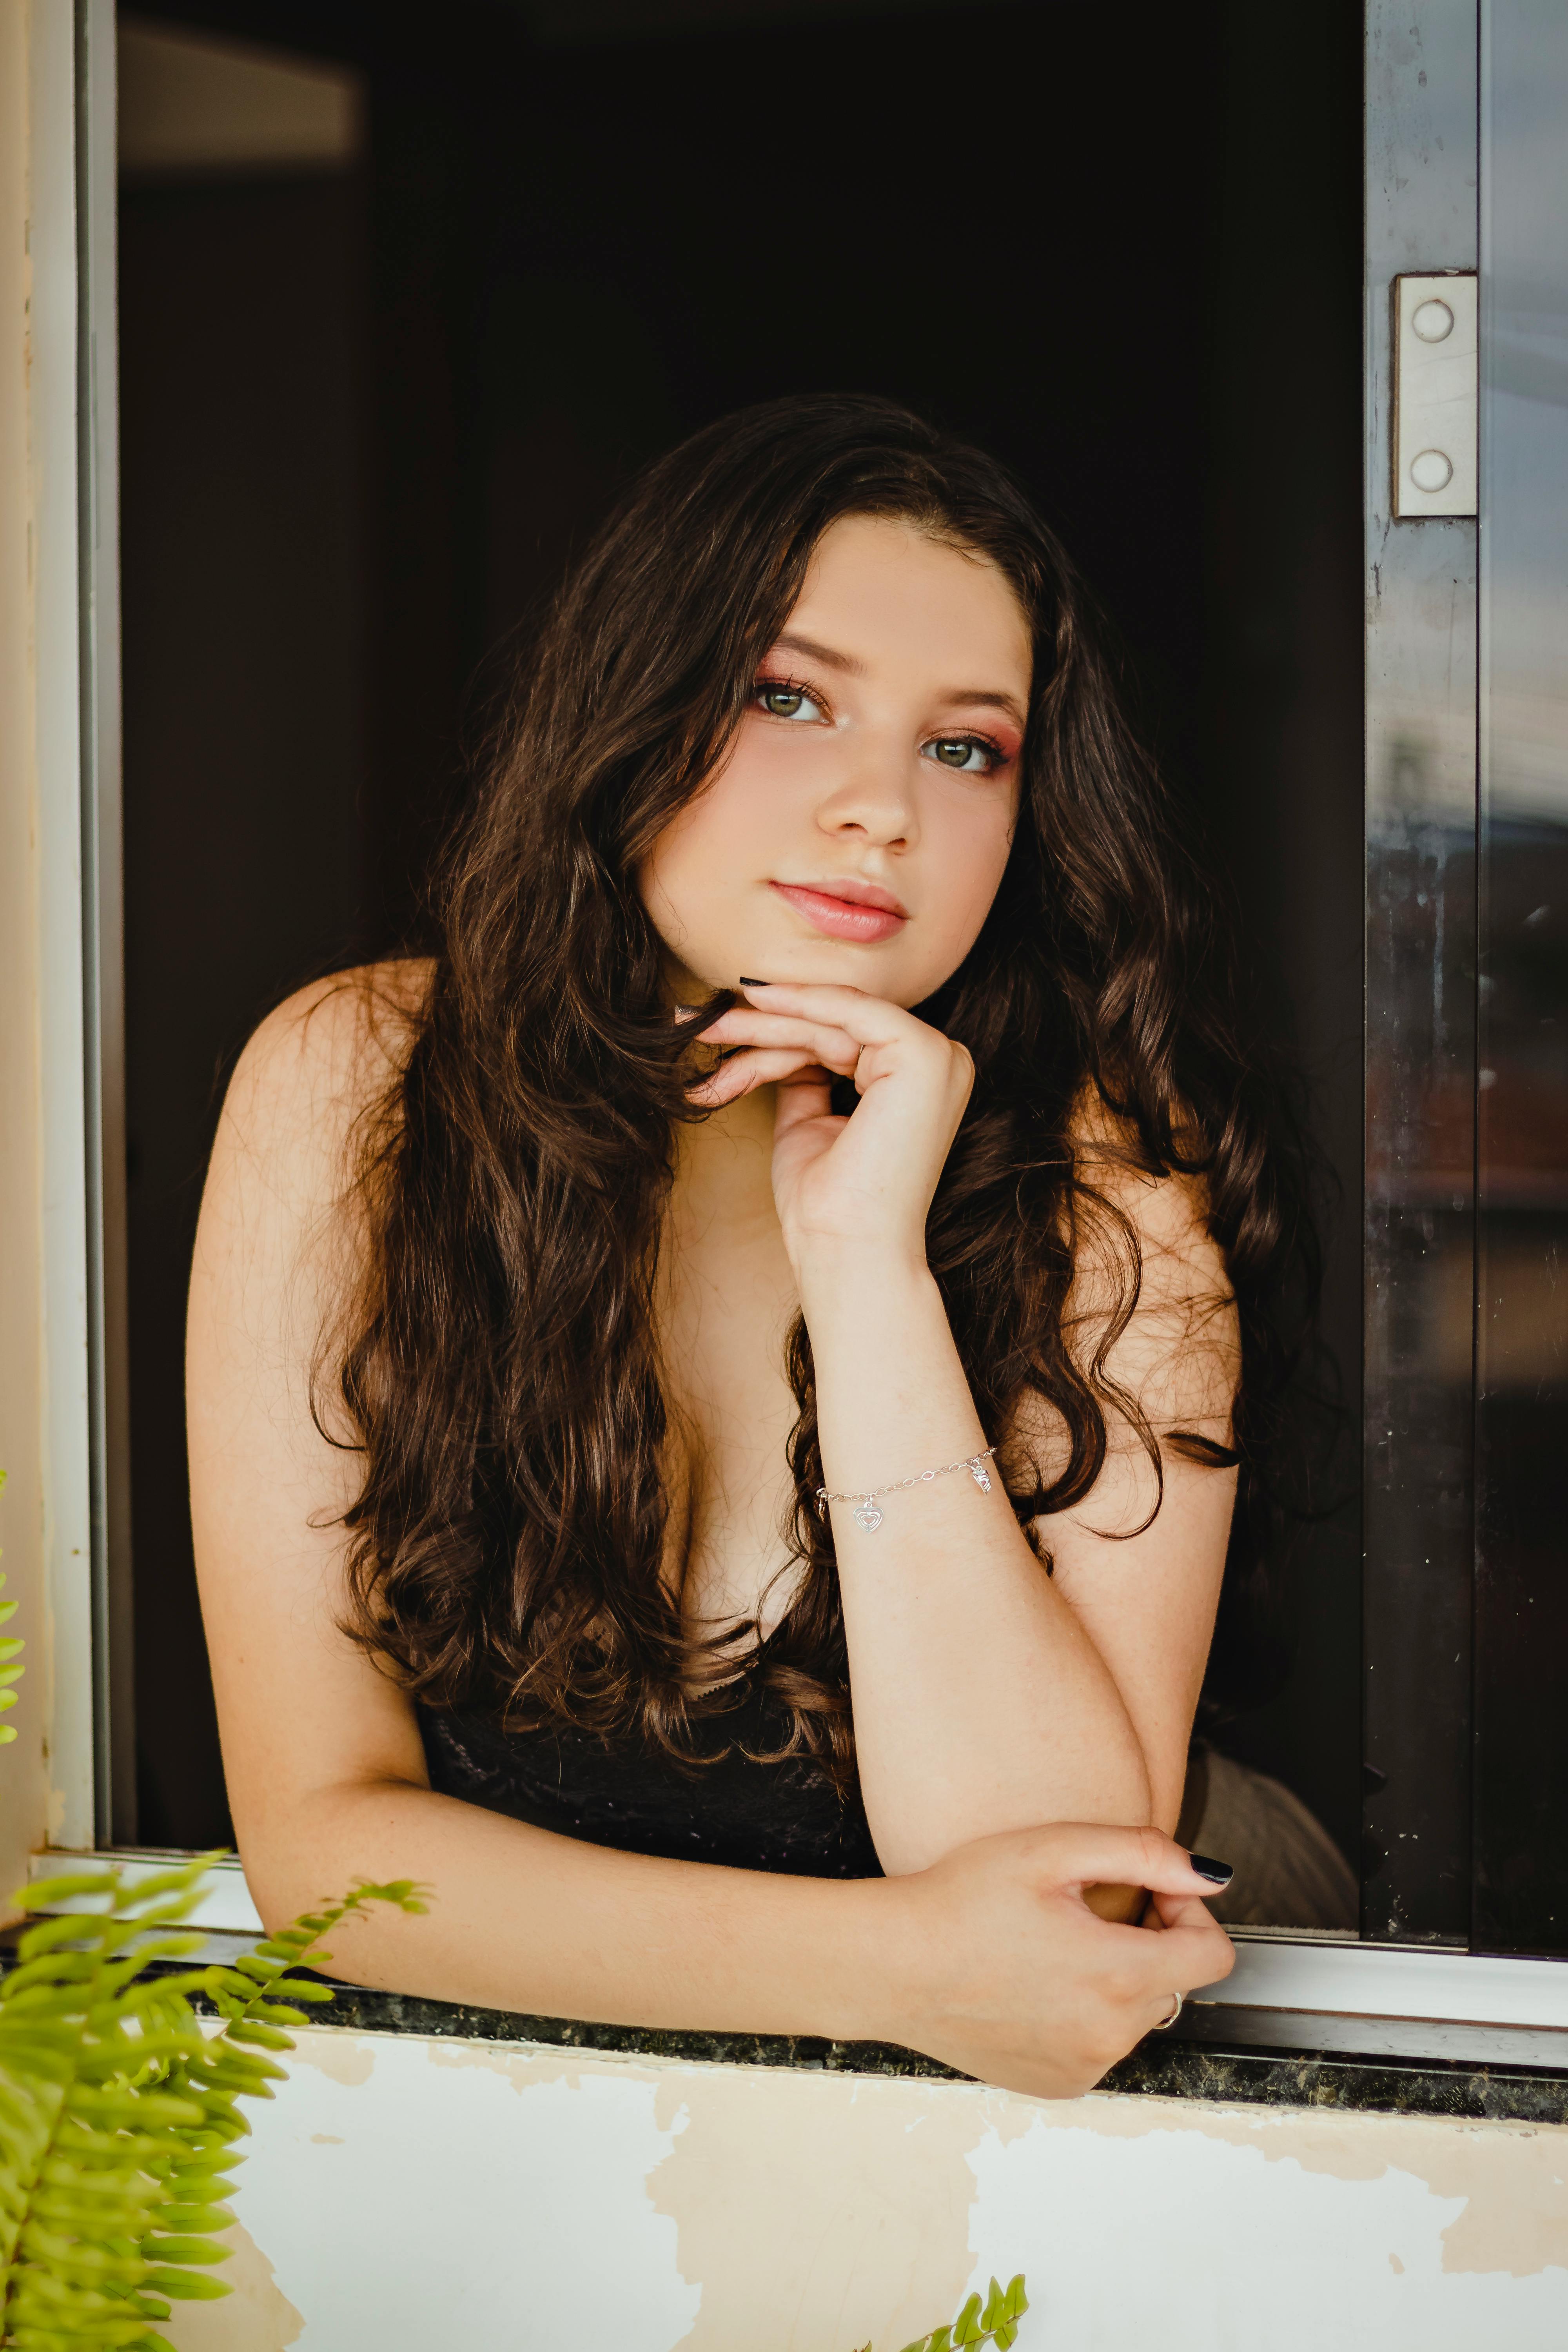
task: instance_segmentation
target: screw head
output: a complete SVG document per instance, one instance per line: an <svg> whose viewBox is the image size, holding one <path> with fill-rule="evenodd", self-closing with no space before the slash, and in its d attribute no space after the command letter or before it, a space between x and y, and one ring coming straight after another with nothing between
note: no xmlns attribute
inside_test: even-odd
<svg viewBox="0 0 1568 2352"><path fill-rule="evenodd" d="M1447 303L1438 298L1430 298L1418 305L1412 315L1411 327L1415 335L1425 342L1436 343L1445 340L1452 331L1455 323L1454 312Z"/></svg>
<svg viewBox="0 0 1568 2352"><path fill-rule="evenodd" d="M1411 481L1419 491L1431 494L1439 492L1447 487L1453 478L1454 467L1451 461L1444 452L1436 449L1426 449L1414 457L1409 467Z"/></svg>

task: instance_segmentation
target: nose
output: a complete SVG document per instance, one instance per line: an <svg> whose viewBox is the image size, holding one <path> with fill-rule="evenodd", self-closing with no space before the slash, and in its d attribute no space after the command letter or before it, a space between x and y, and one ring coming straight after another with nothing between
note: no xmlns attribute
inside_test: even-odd
<svg viewBox="0 0 1568 2352"><path fill-rule="evenodd" d="M859 835L868 845L891 848L910 848L918 837L918 819L907 742L862 735L853 745L847 767L817 806L816 820L819 828L834 838Z"/></svg>

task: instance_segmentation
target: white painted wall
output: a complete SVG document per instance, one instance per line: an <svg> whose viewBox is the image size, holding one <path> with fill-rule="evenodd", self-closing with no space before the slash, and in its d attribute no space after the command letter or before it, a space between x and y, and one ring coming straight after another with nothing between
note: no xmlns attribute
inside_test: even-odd
<svg viewBox="0 0 1568 2352"><path fill-rule="evenodd" d="M1560 2352L1568 2340L1568 2129L1109 2096L1056 2105L970 2085L618 2057L325 2028L304 2032L288 2086L258 2116L238 2202L235 2298L184 2309L172 2332L179 2351L483 2352L892 2352L954 2312L968 2287L1025 2269L1033 2302L1019 2352Z"/></svg>

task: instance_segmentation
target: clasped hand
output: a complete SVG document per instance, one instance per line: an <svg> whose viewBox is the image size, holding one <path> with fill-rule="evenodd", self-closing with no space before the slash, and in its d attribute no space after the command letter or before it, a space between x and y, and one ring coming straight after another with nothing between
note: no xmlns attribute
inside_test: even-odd
<svg viewBox="0 0 1568 2352"><path fill-rule="evenodd" d="M974 1067L968 1050L897 1005L842 984L746 984L740 1003L705 1031L702 1044L738 1049L688 1090L693 1103L714 1109L767 1084L778 1088L773 1164L773 1195L787 1251L798 1275L812 1256L853 1247L923 1264L926 1221L934 1192L971 1092ZM852 1078L861 1099L849 1118L833 1114L829 1088L835 1076Z"/></svg>

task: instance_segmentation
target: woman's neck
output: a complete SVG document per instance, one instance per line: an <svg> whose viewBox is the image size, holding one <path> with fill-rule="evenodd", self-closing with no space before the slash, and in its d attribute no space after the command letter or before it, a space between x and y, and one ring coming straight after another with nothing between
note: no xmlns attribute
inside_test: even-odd
<svg viewBox="0 0 1568 2352"><path fill-rule="evenodd" d="M699 1124L682 1126L678 1129L675 1179L668 1210L672 1233L678 1247L700 1247L704 1241L751 1242L782 1247L771 1176L776 1089L762 1087L710 1114Z"/></svg>

